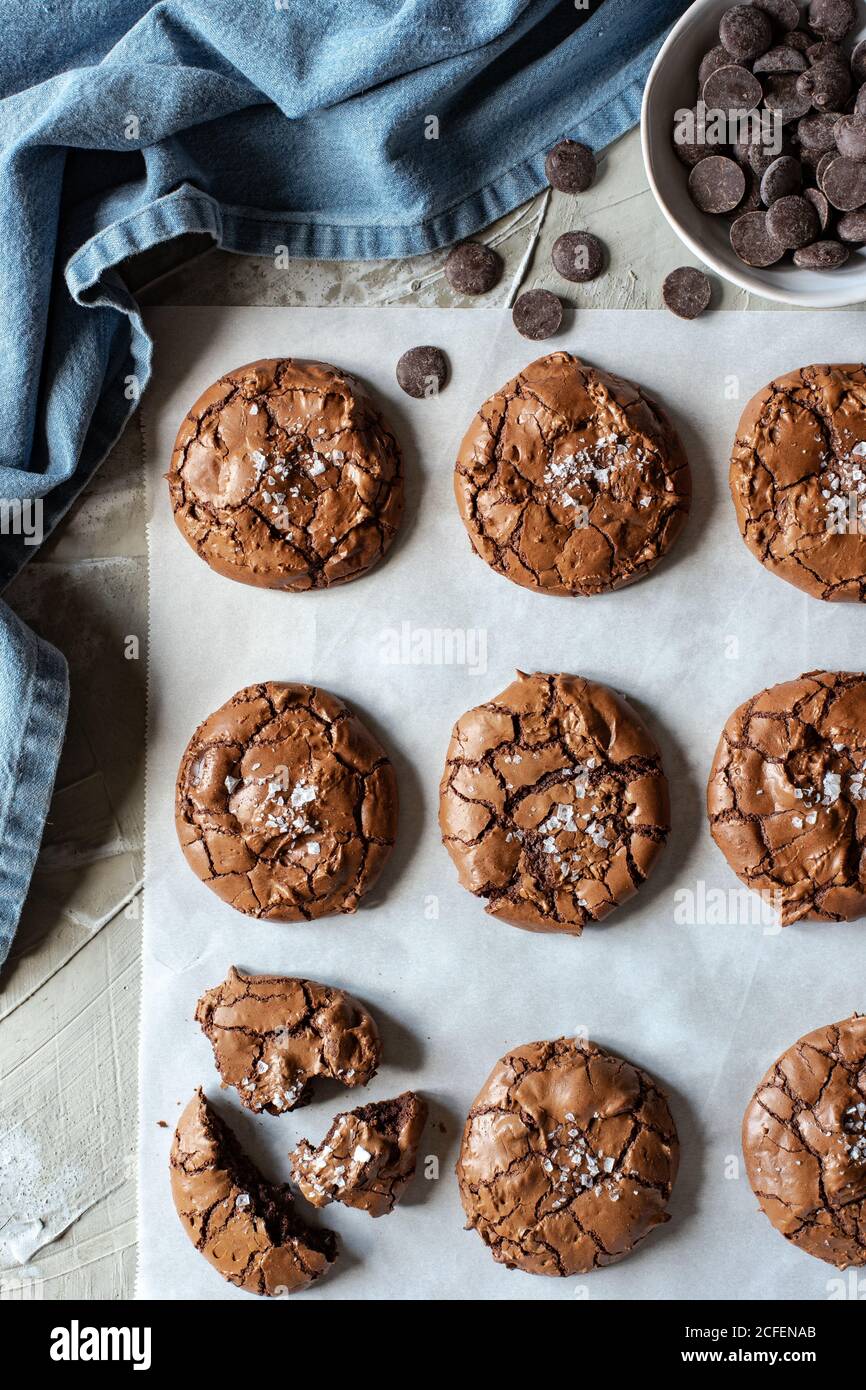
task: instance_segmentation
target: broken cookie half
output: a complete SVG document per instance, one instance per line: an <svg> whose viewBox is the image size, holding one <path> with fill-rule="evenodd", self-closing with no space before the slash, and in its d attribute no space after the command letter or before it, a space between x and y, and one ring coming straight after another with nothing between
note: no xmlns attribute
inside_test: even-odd
<svg viewBox="0 0 866 1390"><path fill-rule="evenodd" d="M215 1063L223 1085L235 1087L244 1106L254 1112L285 1113L309 1101L312 1077L328 1077L351 1087L367 1084L376 1072L382 1054L376 1022L357 1000L341 989L298 978L245 974L231 965L224 981L201 995L194 1015L212 1044Z"/></svg>
<svg viewBox="0 0 866 1390"><path fill-rule="evenodd" d="M293 1179L303 1196L314 1206L322 1207L333 1201L368 1212L373 1217L390 1214L415 1172L418 1146L427 1116L427 1105L422 1098L409 1090L393 1099L369 1104L336 1116L322 1144L317 1148L304 1138L290 1156Z"/></svg>
<svg viewBox="0 0 866 1390"><path fill-rule="evenodd" d="M227 1281L248 1292L278 1297L303 1289L325 1274L337 1255L336 1238L332 1231L310 1228L298 1217L289 1185L269 1183L242 1150L234 1134L212 1108L199 1087L182 1114L176 1129L170 1157L172 1195L182 1224L194 1246Z"/></svg>

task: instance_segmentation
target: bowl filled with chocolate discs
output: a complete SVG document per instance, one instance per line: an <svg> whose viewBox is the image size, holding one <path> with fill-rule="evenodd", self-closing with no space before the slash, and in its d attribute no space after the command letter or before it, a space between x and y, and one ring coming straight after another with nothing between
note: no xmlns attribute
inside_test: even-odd
<svg viewBox="0 0 866 1390"><path fill-rule="evenodd" d="M802 307L837 307L866 301L866 0L758 0L734 6L724 0L697 0L672 30L657 57L646 83L641 120L642 146L649 184L665 217L687 247L714 271L748 292Z"/></svg>

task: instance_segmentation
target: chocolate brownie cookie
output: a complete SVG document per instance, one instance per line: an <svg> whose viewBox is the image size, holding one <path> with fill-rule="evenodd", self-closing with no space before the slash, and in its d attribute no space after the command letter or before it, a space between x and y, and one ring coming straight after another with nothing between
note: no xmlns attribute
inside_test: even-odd
<svg viewBox="0 0 866 1390"><path fill-rule="evenodd" d="M359 577L378 561L393 541L403 514L402 456L394 437L357 381L328 364L288 358L258 361L224 375L198 398L180 427L167 480L177 525L196 553L221 575L260 587L299 590L331 586Z"/></svg>
<svg viewBox="0 0 866 1390"><path fill-rule="evenodd" d="M743 1120L742 1139L747 1175L761 1207L775 1228L801 1250L841 1268L866 1265L866 1017L857 1015L804 1035L776 1060L759 1084Z"/></svg>
<svg viewBox="0 0 866 1390"><path fill-rule="evenodd" d="M764 894L776 906L783 926L803 919L848 920L866 913L866 675L816 671L766 689L740 705L728 719L717 748L708 785L707 800L712 836L736 874L748 886Z"/></svg>
<svg viewBox="0 0 866 1390"><path fill-rule="evenodd" d="M170 1153L170 1174L173 1199L184 1228L196 1248L227 1281L249 1292L277 1297L303 1289L324 1274L337 1256L336 1238L331 1231L309 1228L297 1215L289 1185L269 1183L241 1149L236 1138L198 1089L180 1117Z"/></svg>
<svg viewBox="0 0 866 1390"><path fill-rule="evenodd" d="M624 1258L655 1226L669 1220L666 1208L676 1176L679 1150L676 1130L665 1096L645 1072L588 1041L563 1039L521 1046L498 1062L471 1107L464 1130L457 1174L468 1229L476 1229L498 1262L531 1273L558 1276L586 1273Z"/></svg>
<svg viewBox="0 0 866 1390"><path fill-rule="evenodd" d="M377 1217L392 1211L415 1172L418 1145L427 1117L427 1104L413 1092L405 1092L393 1099L370 1104L336 1116L322 1144L316 1148L303 1138L290 1156L293 1179L306 1199L317 1208L335 1201Z"/></svg>
<svg viewBox="0 0 866 1390"><path fill-rule="evenodd" d="M523 929L580 935L586 922L601 919L635 892L651 870L670 829L668 790L658 746L633 709L609 688L574 676L518 673L518 679L499 695L463 715L454 726L440 788L440 829L463 887L486 900L486 912Z"/></svg>
<svg viewBox="0 0 866 1390"><path fill-rule="evenodd" d="M366 1085L375 1074L381 1058L381 1046L375 1022L357 1001L343 990L304 979L244 973L231 966L224 982L205 992L197 1003L194 1017L212 1044L215 1064L223 1086L233 1086L247 1110L280 1114L309 1102L312 1078L327 1077L350 1087Z"/></svg>
<svg viewBox="0 0 866 1390"><path fill-rule="evenodd" d="M730 485L741 533L752 553L770 570L815 597L832 601L866 601L866 366L856 365L808 365L768 383L748 404L739 423L730 466Z"/></svg>
<svg viewBox="0 0 866 1390"><path fill-rule="evenodd" d="M643 577L669 549L684 525L690 502L690 474L684 451L667 417L640 387L586 365L566 352L555 352L532 363L482 405L461 443L454 476L455 495L473 546L494 570L523 586L557 594L590 595L621 587Z"/></svg>
<svg viewBox="0 0 866 1390"><path fill-rule="evenodd" d="M256 918L291 921L353 911L377 878L394 842L397 822L397 787L393 769L383 749L354 714L335 695L310 686L267 682L242 689L197 727L181 759L176 792L176 826L184 855L197 876L226 903Z"/></svg>

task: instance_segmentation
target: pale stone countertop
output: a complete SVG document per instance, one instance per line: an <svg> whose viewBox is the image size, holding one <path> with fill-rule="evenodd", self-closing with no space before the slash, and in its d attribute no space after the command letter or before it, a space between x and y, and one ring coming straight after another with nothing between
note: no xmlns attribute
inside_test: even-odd
<svg viewBox="0 0 866 1390"><path fill-rule="evenodd" d="M42 851L13 952L0 981L0 1298L123 1298L133 1292L136 1254L135 1147L146 647L146 562L139 426L136 418L58 532L6 592L9 603L63 649L71 666L72 698L68 735ZM506 276L484 305L510 303L518 288L544 286L560 294L576 310L660 307L660 284L669 269L694 262L668 227L647 189L636 130L608 150L596 186L578 200L548 191L482 233L506 257ZM205 305L452 304L456 299L442 278L443 252L405 262L335 263L294 262L280 270L269 260L238 257L197 245L185 246L186 263L153 281L166 262L165 251L138 259L127 276L144 303ZM586 287L565 284L550 266L549 247L562 230L591 229L607 243L611 259L606 275ZM716 280L713 306L729 308L773 307ZM127 660L128 637L140 638L140 659Z"/></svg>

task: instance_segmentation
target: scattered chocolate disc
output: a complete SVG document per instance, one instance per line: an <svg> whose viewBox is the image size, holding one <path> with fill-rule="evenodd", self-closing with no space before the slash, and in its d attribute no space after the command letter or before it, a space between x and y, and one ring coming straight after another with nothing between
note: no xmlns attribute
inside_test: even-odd
<svg viewBox="0 0 866 1390"><path fill-rule="evenodd" d="M823 156L823 152L805 149L801 147L797 156L800 160L803 167L803 179L806 186L813 186L815 179L815 172L819 161Z"/></svg>
<svg viewBox="0 0 866 1390"><path fill-rule="evenodd" d="M767 211L767 227L771 236L787 249L795 249L804 246L816 238L819 230L819 222L816 210L808 200L796 194L778 199Z"/></svg>
<svg viewBox="0 0 866 1390"><path fill-rule="evenodd" d="M722 14L719 29L719 35L722 45L739 61L754 59L768 49L772 43L773 33L771 21L766 13L752 5L736 5Z"/></svg>
<svg viewBox="0 0 866 1390"><path fill-rule="evenodd" d="M850 159L861 162L866 161L866 121L854 114L841 117L834 127L834 134L836 146L840 154Z"/></svg>
<svg viewBox="0 0 866 1390"><path fill-rule="evenodd" d="M823 192L823 180L825 172L834 161L839 157L835 144L833 149L824 153L819 160L815 169L815 177L818 188Z"/></svg>
<svg viewBox="0 0 866 1390"><path fill-rule="evenodd" d="M850 64L853 78L859 84L866 83L866 39L859 42L854 49L850 57Z"/></svg>
<svg viewBox="0 0 866 1390"><path fill-rule="evenodd" d="M825 231L828 225L830 214L830 208L829 203L826 197L819 189L813 188L808 188L804 192L803 196L812 203L818 215L821 230Z"/></svg>
<svg viewBox="0 0 866 1390"><path fill-rule="evenodd" d="M778 45L757 59L753 62L752 70L755 74L762 73L800 73L806 70L808 65L806 56L800 50L784 45Z"/></svg>
<svg viewBox="0 0 866 1390"><path fill-rule="evenodd" d="M439 348L432 346L420 346L407 350L400 358L396 367L396 377L399 385L404 392L415 399L421 399L437 395L445 385L448 374L447 358Z"/></svg>
<svg viewBox="0 0 866 1390"><path fill-rule="evenodd" d="M513 306L512 317L514 326L519 333L526 338L537 341L553 336L560 328L564 308L558 297L547 290L535 289L520 295Z"/></svg>
<svg viewBox="0 0 866 1390"><path fill-rule="evenodd" d="M820 186L833 207L844 212L855 210L866 204L866 165L841 155L829 163L823 174Z"/></svg>
<svg viewBox="0 0 866 1390"><path fill-rule="evenodd" d="M785 249L770 233L767 226L767 214L758 210L740 215L731 226L730 239L733 250L744 263L755 268L764 268L777 262L785 255Z"/></svg>
<svg viewBox="0 0 866 1390"><path fill-rule="evenodd" d="M594 183L597 172L597 162L592 150L584 144L573 140L562 140L548 154L545 160L545 171L548 181L553 188L568 194L576 194L584 192Z"/></svg>
<svg viewBox="0 0 866 1390"><path fill-rule="evenodd" d="M688 320L698 317L709 305L712 291L710 279L701 271L693 267L679 267L668 274L662 285L662 296L665 306L678 317Z"/></svg>
<svg viewBox="0 0 866 1390"><path fill-rule="evenodd" d="M706 145L703 141L697 142L674 140L673 144L675 152L682 163L689 167L693 166L710 156L714 151Z"/></svg>
<svg viewBox="0 0 866 1390"><path fill-rule="evenodd" d="M813 105L811 95L802 93L797 84L806 74L795 75L791 74L780 74L767 76L764 94L764 102L768 110L777 114L782 123L786 124L807 114Z"/></svg>
<svg viewBox="0 0 866 1390"><path fill-rule="evenodd" d="M749 167L745 170L746 180L746 193L741 201L729 216L736 217L746 212L763 209L763 204L760 190L761 184L760 177Z"/></svg>
<svg viewBox="0 0 866 1390"><path fill-rule="evenodd" d="M838 41L845 37L853 26L856 19L856 9L854 0L810 0L808 11L808 25L815 33L828 40Z"/></svg>
<svg viewBox="0 0 866 1390"><path fill-rule="evenodd" d="M456 245L449 253L444 266L445 276L452 288L459 293L477 295L489 292L501 279L504 267L501 256L490 247L482 243L468 241Z"/></svg>
<svg viewBox="0 0 866 1390"><path fill-rule="evenodd" d="M835 129L839 117L839 113L823 112L813 112L800 119L797 126L797 137L800 143L802 155L809 152L819 155L836 148Z"/></svg>
<svg viewBox="0 0 866 1390"><path fill-rule="evenodd" d="M847 247L834 240L824 240L815 242L798 249L794 253L794 262L798 267L819 270L837 268L846 262L850 254Z"/></svg>
<svg viewBox="0 0 866 1390"><path fill-rule="evenodd" d="M733 64L718 69L709 76L702 90L703 100L708 110L718 110L727 113L752 111L760 102L763 94L761 83L747 68Z"/></svg>
<svg viewBox="0 0 866 1390"><path fill-rule="evenodd" d="M800 10L796 0L752 0L753 6L765 13L781 27L786 30L796 30L800 20ZM785 43L790 43L791 35L785 33Z"/></svg>
<svg viewBox="0 0 866 1390"><path fill-rule="evenodd" d="M717 45L706 53L700 64L698 72L698 90L702 93L704 85L712 73L722 67L731 65L734 61L732 55L721 45Z"/></svg>
<svg viewBox="0 0 866 1390"><path fill-rule="evenodd" d="M866 243L866 207L846 212L839 220L837 226L837 233L842 241L855 244Z"/></svg>
<svg viewBox="0 0 866 1390"><path fill-rule="evenodd" d="M762 147L755 146L751 141L736 141L730 145L730 155L744 168L751 167L752 150ZM712 152L716 153L719 151L715 150Z"/></svg>
<svg viewBox="0 0 866 1390"><path fill-rule="evenodd" d="M575 282L585 282L596 278L603 270L605 258L604 246L601 241L592 234L585 232L566 232L557 238L552 249L552 261L555 268L563 278Z"/></svg>
<svg viewBox="0 0 866 1390"><path fill-rule="evenodd" d="M815 63L796 79L797 94L819 111L837 110L843 107L851 93L852 83L849 69L838 60L828 58Z"/></svg>
<svg viewBox="0 0 866 1390"><path fill-rule="evenodd" d="M846 60L844 52L840 45L832 42L820 41L810 46L807 50L805 55L809 64L813 65L817 63L829 60L845 64Z"/></svg>
<svg viewBox="0 0 866 1390"><path fill-rule="evenodd" d="M763 203L768 207L780 198L800 192L802 184L802 167L799 161L791 156L780 156L771 163L763 175L760 186L760 192Z"/></svg>
<svg viewBox="0 0 866 1390"><path fill-rule="evenodd" d="M703 129L698 128L698 111L693 107L690 113L691 119L688 125L675 125L672 142L674 150L681 162L687 166L693 166L715 152L715 147L708 144L704 136ZM693 139L682 138L692 129L697 138Z"/></svg>
<svg viewBox="0 0 866 1390"><path fill-rule="evenodd" d="M714 155L702 161L693 168L689 177L689 193L695 205L704 212L719 214L731 211L739 204L745 192L746 186L745 176L741 167L734 161L724 156Z"/></svg>
<svg viewBox="0 0 866 1390"><path fill-rule="evenodd" d="M805 54L813 42L813 37L806 32L800 29L794 29L784 34L783 41L786 45L790 46ZM758 7L767 9L765 4Z"/></svg>
<svg viewBox="0 0 866 1390"><path fill-rule="evenodd" d="M757 175L760 180L770 167L782 156L777 148L759 143L752 143L749 148L749 164L751 168Z"/></svg>

